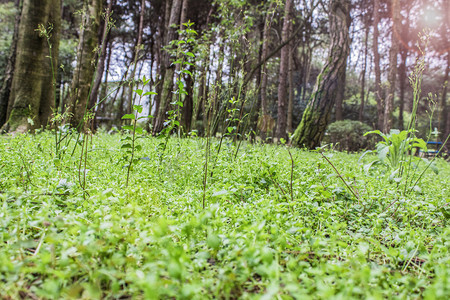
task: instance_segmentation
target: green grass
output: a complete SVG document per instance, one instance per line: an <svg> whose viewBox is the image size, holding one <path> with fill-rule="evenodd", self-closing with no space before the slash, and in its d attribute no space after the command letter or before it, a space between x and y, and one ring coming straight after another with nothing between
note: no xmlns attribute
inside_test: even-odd
<svg viewBox="0 0 450 300"><path fill-rule="evenodd" d="M127 173L118 135L112 136L101 134L93 136L87 158L86 200L78 182L79 148L71 158L72 143L61 160L54 160L54 139L50 133L0 138L0 299L32 298L53 299L69 298L206 299L384 299L446 299L450 293L450 229L448 225L449 182L450 168L447 162L437 159L438 175L429 170L411 194L404 196L397 190L395 181L389 182L389 170L380 165L367 174L358 163L359 154L325 153L349 184L357 190L359 200L349 193L330 165L317 153L291 149L294 162L291 199L291 159L285 147L244 144L234 161L235 146L225 143L217 158L213 142L207 188L206 209L202 210L205 139L170 139L160 164L159 139L151 138L142 139L141 163L133 165L129 186L125 189ZM376 157L366 156L363 163L368 163Z"/></svg>

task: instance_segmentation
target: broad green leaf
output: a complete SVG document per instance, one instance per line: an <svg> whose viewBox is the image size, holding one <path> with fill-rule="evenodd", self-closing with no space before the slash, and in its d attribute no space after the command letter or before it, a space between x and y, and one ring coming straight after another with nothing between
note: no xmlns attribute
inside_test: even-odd
<svg viewBox="0 0 450 300"><path fill-rule="evenodd" d="M142 113L143 107L142 105L133 105L133 110L135 110L139 113Z"/></svg>
<svg viewBox="0 0 450 300"><path fill-rule="evenodd" d="M195 30L191 29L186 29L187 34L188 33L192 33L197 35L198 34Z"/></svg>
<svg viewBox="0 0 450 300"><path fill-rule="evenodd" d="M123 128L121 129L128 130L134 130L134 127L131 125L125 125L121 127Z"/></svg>
<svg viewBox="0 0 450 300"><path fill-rule="evenodd" d="M120 141L126 141L127 140L132 141L132 137L131 136L127 136L124 138L120 139Z"/></svg>
<svg viewBox="0 0 450 300"><path fill-rule="evenodd" d="M134 92L138 94L140 96L142 96L143 90L141 89L136 89Z"/></svg>
<svg viewBox="0 0 450 300"><path fill-rule="evenodd" d="M187 74L191 76L192 77L193 76L191 72L187 70L182 70L181 73Z"/></svg>
<svg viewBox="0 0 450 300"><path fill-rule="evenodd" d="M212 248L213 249L217 250L219 248L220 244L220 239L217 235L213 234L209 234L207 238L207 242L208 246Z"/></svg>
<svg viewBox="0 0 450 300"><path fill-rule="evenodd" d="M135 131L137 134L142 134L143 132L143 128L139 127L137 127L136 126Z"/></svg>
<svg viewBox="0 0 450 300"><path fill-rule="evenodd" d="M134 120L135 119L135 115L133 114L126 114L121 118L124 119L130 119Z"/></svg>

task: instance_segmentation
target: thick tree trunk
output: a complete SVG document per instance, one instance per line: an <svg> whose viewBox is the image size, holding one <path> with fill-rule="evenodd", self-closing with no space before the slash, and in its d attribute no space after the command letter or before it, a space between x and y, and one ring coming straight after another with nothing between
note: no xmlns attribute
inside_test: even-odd
<svg viewBox="0 0 450 300"><path fill-rule="evenodd" d="M268 114L267 86L268 79L268 75L266 69L266 62L263 60L261 70L261 85L260 89L261 105L261 114L259 122L260 126L260 136L263 141L266 139L267 132L268 130L267 125L267 121L270 117ZM270 31L273 15L272 11L273 9L273 4L271 4L265 19L263 32L262 49L262 59L264 59L268 54L269 43Z"/></svg>
<svg viewBox="0 0 450 300"><path fill-rule="evenodd" d="M9 127L9 131L16 132L21 132L47 125L52 112L51 110L55 102L54 96L55 86L53 83L51 64L53 64L56 73L57 60L59 45L59 35L61 19L60 4L60 0L48 0L44 1L32 0L25 0L23 3L17 44L15 68L13 77L10 97L8 110L7 114L9 118L4 128ZM49 60L49 48L46 38L40 35L36 30L40 23L47 27L49 23L54 24L49 42L52 48L52 61Z"/></svg>
<svg viewBox="0 0 450 300"><path fill-rule="evenodd" d="M171 9L171 0L166 0L164 8L164 18L158 25L158 30L161 34L161 36L155 40L156 48L155 54L157 70L156 89L157 94L155 96L155 111L154 116L151 120L152 128L152 134L156 134L155 130L155 126L157 122L158 112L159 114L160 109L162 94L162 88L164 80L166 68L165 53L163 53L163 47L165 44L165 38L167 34L167 30L169 29L169 25Z"/></svg>
<svg viewBox="0 0 450 300"><path fill-rule="evenodd" d="M181 123L185 133L189 133L191 130L192 119L194 106L193 99L193 95L194 87L193 89L194 79L190 75L184 74L184 78L185 88L188 94L184 97L182 110ZM180 21L180 30L183 30L185 28L184 23L188 22L189 0L183 0L182 8L181 12ZM191 73L194 73L193 69L186 65L182 67L188 68ZM177 65L177 69L179 72L181 69L181 65Z"/></svg>
<svg viewBox="0 0 450 300"><path fill-rule="evenodd" d="M378 47L379 31L378 26L380 22L380 0L374 0L373 17L373 48L374 60L375 82L375 95L377 106L377 128L382 131L383 127L384 105L383 90L381 84L380 56Z"/></svg>
<svg viewBox="0 0 450 300"><path fill-rule="evenodd" d="M283 47L281 50L280 68L279 77L277 109L277 123L276 136L278 140L287 139L287 134L286 130L287 122L287 113L286 109L287 99L287 77L288 73L289 51L289 47ZM290 23L290 17L293 4L293 0L287 0L285 6L285 16L283 24L282 35L282 42L284 42L288 39Z"/></svg>
<svg viewBox="0 0 450 300"><path fill-rule="evenodd" d="M14 72L16 57L16 52L18 39L19 29L21 10L22 9L20 0L15 0L15 8L17 9L17 13L15 19L14 31L11 43L11 46L3 81L0 90L0 129L7 121L8 102L9 104L12 83Z"/></svg>
<svg viewBox="0 0 450 300"><path fill-rule="evenodd" d="M392 125L393 112L393 108L395 93L397 70L397 56L399 51L400 21L400 5L399 0L392 0L392 21L391 46L389 60L388 84L387 95L385 101L385 106L383 122L383 131L388 134Z"/></svg>
<svg viewBox="0 0 450 300"><path fill-rule="evenodd" d="M330 119L331 112L338 90L339 76L346 65L346 61L349 54L350 48L349 28L351 20L350 17L350 2L347 0L329 0L329 7L330 31L330 38L331 44L327 61L317 79L316 84L309 103L306 108L301 121L293 136L292 144L301 147L312 149L319 147Z"/></svg>
<svg viewBox="0 0 450 300"><path fill-rule="evenodd" d="M173 78L174 78L175 70L174 66L170 66L170 57L169 53L165 53L163 56L165 70L161 93L159 106L157 114L155 121L154 132L152 133L156 134L160 132L163 128L164 122L166 118L166 114L167 110L172 98ZM172 25L179 25L179 23L182 5L182 0L173 0L170 15L169 22L169 26L167 30L167 34L165 44L167 46L171 44L169 43L177 38L177 29Z"/></svg>
<svg viewBox="0 0 450 300"><path fill-rule="evenodd" d="M336 99L335 114L336 121L342 121L343 119L343 102L345 94L346 76L346 65L348 64L345 64L344 69L343 67L341 73L338 78L339 81L338 86L338 90Z"/></svg>
<svg viewBox="0 0 450 300"><path fill-rule="evenodd" d="M100 20L102 0L85 0L82 18L83 29L80 34L80 38L77 53L77 64L73 76L71 86L71 93L69 101L70 111L73 115L70 121L71 125L79 130L84 130L83 125L86 122L85 115L89 108L89 100L91 89L91 85L95 75L95 65L93 62L95 55L94 51L98 45L98 32Z"/></svg>
<svg viewBox="0 0 450 300"><path fill-rule="evenodd" d="M106 10L105 17L102 34L101 38L102 42L100 55L98 59L98 64L95 78L90 97L89 107L95 106L98 100L99 90L105 71L105 63L107 50L107 46L109 43L109 17L111 13L113 0L109 0L108 6Z"/></svg>

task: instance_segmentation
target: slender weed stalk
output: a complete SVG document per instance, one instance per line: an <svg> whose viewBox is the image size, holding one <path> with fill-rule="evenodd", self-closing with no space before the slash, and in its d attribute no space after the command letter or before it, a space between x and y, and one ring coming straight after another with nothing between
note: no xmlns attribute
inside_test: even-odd
<svg viewBox="0 0 450 300"><path fill-rule="evenodd" d="M170 42L177 47L175 52L176 60L172 64L178 67L176 84L177 88L175 92L176 100L170 104L174 106L174 109L168 111L168 119L166 122L167 126L162 130L159 136L160 137L164 138L164 141L158 145L160 152L159 167L160 167L167 147L170 136L175 129L177 129L178 138L181 138L181 132L182 128L181 123L181 108L183 108L183 100L182 95L188 95L183 77L185 75L193 77L193 75L187 68L186 66L193 66L194 64L188 60L195 59L195 55L189 49L195 42L194 36L199 34L191 27L195 24L189 21L182 24L186 28L179 30L180 39Z"/></svg>
<svg viewBox="0 0 450 300"><path fill-rule="evenodd" d="M57 105L56 80L56 74L53 60L52 45L51 40L53 28L54 28L52 23L49 23L47 28L44 24L38 24L38 28L36 30L39 34L40 37L44 37L46 40L49 52L48 59L49 57L50 62L52 79L53 93L54 102L52 123L53 121L55 128L55 155L59 160L60 156L60 145L62 137L62 132L60 129L60 124L61 116L59 116L60 113Z"/></svg>
<svg viewBox="0 0 450 300"><path fill-rule="evenodd" d="M138 116L143 110L143 105L137 104L137 106L133 100L132 106L134 113L129 114L125 114L122 119L131 121L131 124L122 126L122 129L130 131L132 135L121 139L122 143L121 148L126 150L126 156L124 157L128 162L127 166L127 170L126 187L129 187L129 182L132 166L137 164L141 160L135 157L136 152L142 149L141 145L136 144L136 142L139 137L138 135L143 135L143 129L137 126L138 121L142 119L148 118L151 116ZM156 95L156 92L149 91L144 93L144 88L151 81L144 76L142 82L142 89L136 89L134 92L139 95L139 99L138 103L141 103L142 97L152 95Z"/></svg>

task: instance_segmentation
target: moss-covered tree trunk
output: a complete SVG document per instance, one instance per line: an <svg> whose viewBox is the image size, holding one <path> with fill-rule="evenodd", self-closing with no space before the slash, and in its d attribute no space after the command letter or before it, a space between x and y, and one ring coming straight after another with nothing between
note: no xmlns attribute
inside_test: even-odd
<svg viewBox="0 0 450 300"><path fill-rule="evenodd" d="M91 85L93 82L93 78L95 75L95 60L96 56L95 51L99 44L98 33L100 21L102 2L101 0L85 0L84 2L82 20L82 24L77 52L77 64L73 74L71 86L69 104L69 111L73 114L70 121L71 126L83 131L83 119L88 108Z"/></svg>
<svg viewBox="0 0 450 300"><path fill-rule="evenodd" d="M57 58L59 46L59 33L61 20L60 5L60 0L25 0L23 3L17 43L15 68L11 89L7 114L8 120L4 127L11 132L24 132L28 130L32 130L47 125L52 112L51 109L54 105L54 91L55 87L52 82L51 62L49 58L49 48L46 37L41 35L36 30L39 24L43 24L47 29L52 26L50 41L52 48L53 66L57 67Z"/></svg>
<svg viewBox="0 0 450 300"><path fill-rule="evenodd" d="M318 77L310 100L306 108L301 121L294 134L292 141L293 145L310 149L314 149L319 147L330 119L330 115L338 92L339 77L345 67L350 48L349 27L351 22L350 15L350 4L348 0L329 0L330 37L331 44L327 61Z"/></svg>

